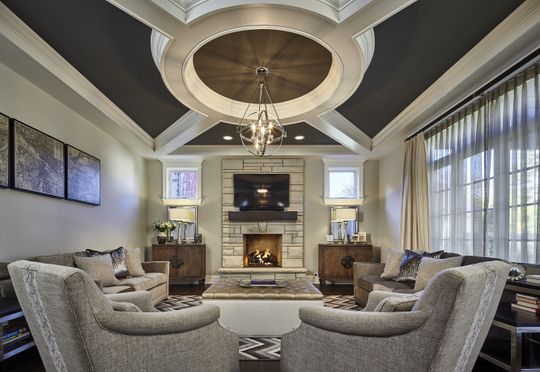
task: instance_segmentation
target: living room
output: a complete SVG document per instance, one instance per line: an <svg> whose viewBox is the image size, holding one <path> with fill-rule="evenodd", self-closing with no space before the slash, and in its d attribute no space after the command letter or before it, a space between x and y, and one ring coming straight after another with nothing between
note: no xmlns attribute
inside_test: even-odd
<svg viewBox="0 0 540 372"><path fill-rule="evenodd" d="M0 180L0 366L9 371L149 370L226 371L501 371L540 370L540 158L540 0L455 1L433 0L202 1L172 0L57 0L50 2L0 0ZM422 358L409 358L420 347Z"/></svg>

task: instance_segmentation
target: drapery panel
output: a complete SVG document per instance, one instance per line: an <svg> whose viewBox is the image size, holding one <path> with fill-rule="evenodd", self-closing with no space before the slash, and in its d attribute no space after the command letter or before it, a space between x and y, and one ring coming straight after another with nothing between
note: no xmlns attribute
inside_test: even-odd
<svg viewBox="0 0 540 372"><path fill-rule="evenodd" d="M540 192L540 98L539 79L540 63L537 63L504 84L489 92L473 103L425 133L427 154L430 226L430 233L432 249L450 251L460 253L503 258L518 262L540 263Z"/></svg>
<svg viewBox="0 0 540 372"><path fill-rule="evenodd" d="M401 216L401 238L400 243L401 249L422 250L430 251L429 230L429 218L428 195L425 142L423 133L420 133L407 141L404 164Z"/></svg>

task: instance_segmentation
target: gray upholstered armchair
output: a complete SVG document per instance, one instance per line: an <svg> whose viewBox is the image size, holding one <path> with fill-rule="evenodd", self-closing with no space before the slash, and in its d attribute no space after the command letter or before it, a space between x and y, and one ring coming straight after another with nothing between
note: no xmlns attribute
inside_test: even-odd
<svg viewBox="0 0 540 372"><path fill-rule="evenodd" d="M235 371L239 370L238 353L238 337L222 328L218 323L219 309L208 304L180 311L164 312L140 312L140 307L152 310L151 299L148 295L140 297L135 293L112 298L115 303L106 298L86 273L75 268L25 261L17 261L8 266L17 295L47 371L220 371ZM122 312L113 310L113 305L119 306L124 301L131 301L138 305L124 308ZM212 363L208 362L210 355Z"/></svg>
<svg viewBox="0 0 540 372"><path fill-rule="evenodd" d="M496 261L445 270L432 279L419 297L411 311L397 312L359 312L313 307L300 308L301 326L282 338L281 371L384 371L411 371L454 372L471 371L494 317L508 273L509 264Z"/></svg>

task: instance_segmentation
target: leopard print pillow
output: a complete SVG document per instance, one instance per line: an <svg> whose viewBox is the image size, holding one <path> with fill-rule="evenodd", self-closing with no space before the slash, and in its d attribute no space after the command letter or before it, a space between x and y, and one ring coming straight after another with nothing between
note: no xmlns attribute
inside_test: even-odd
<svg viewBox="0 0 540 372"><path fill-rule="evenodd" d="M444 251L431 252L417 253L410 250L406 250L400 264L399 275L393 280L400 282L414 282L416 278L422 257L440 258Z"/></svg>

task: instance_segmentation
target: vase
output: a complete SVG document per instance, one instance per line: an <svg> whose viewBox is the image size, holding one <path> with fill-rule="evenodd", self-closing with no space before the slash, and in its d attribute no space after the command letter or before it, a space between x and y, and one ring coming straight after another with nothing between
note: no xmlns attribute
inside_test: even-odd
<svg viewBox="0 0 540 372"><path fill-rule="evenodd" d="M167 241L167 236L165 235L158 235L157 238L158 244L165 244Z"/></svg>

